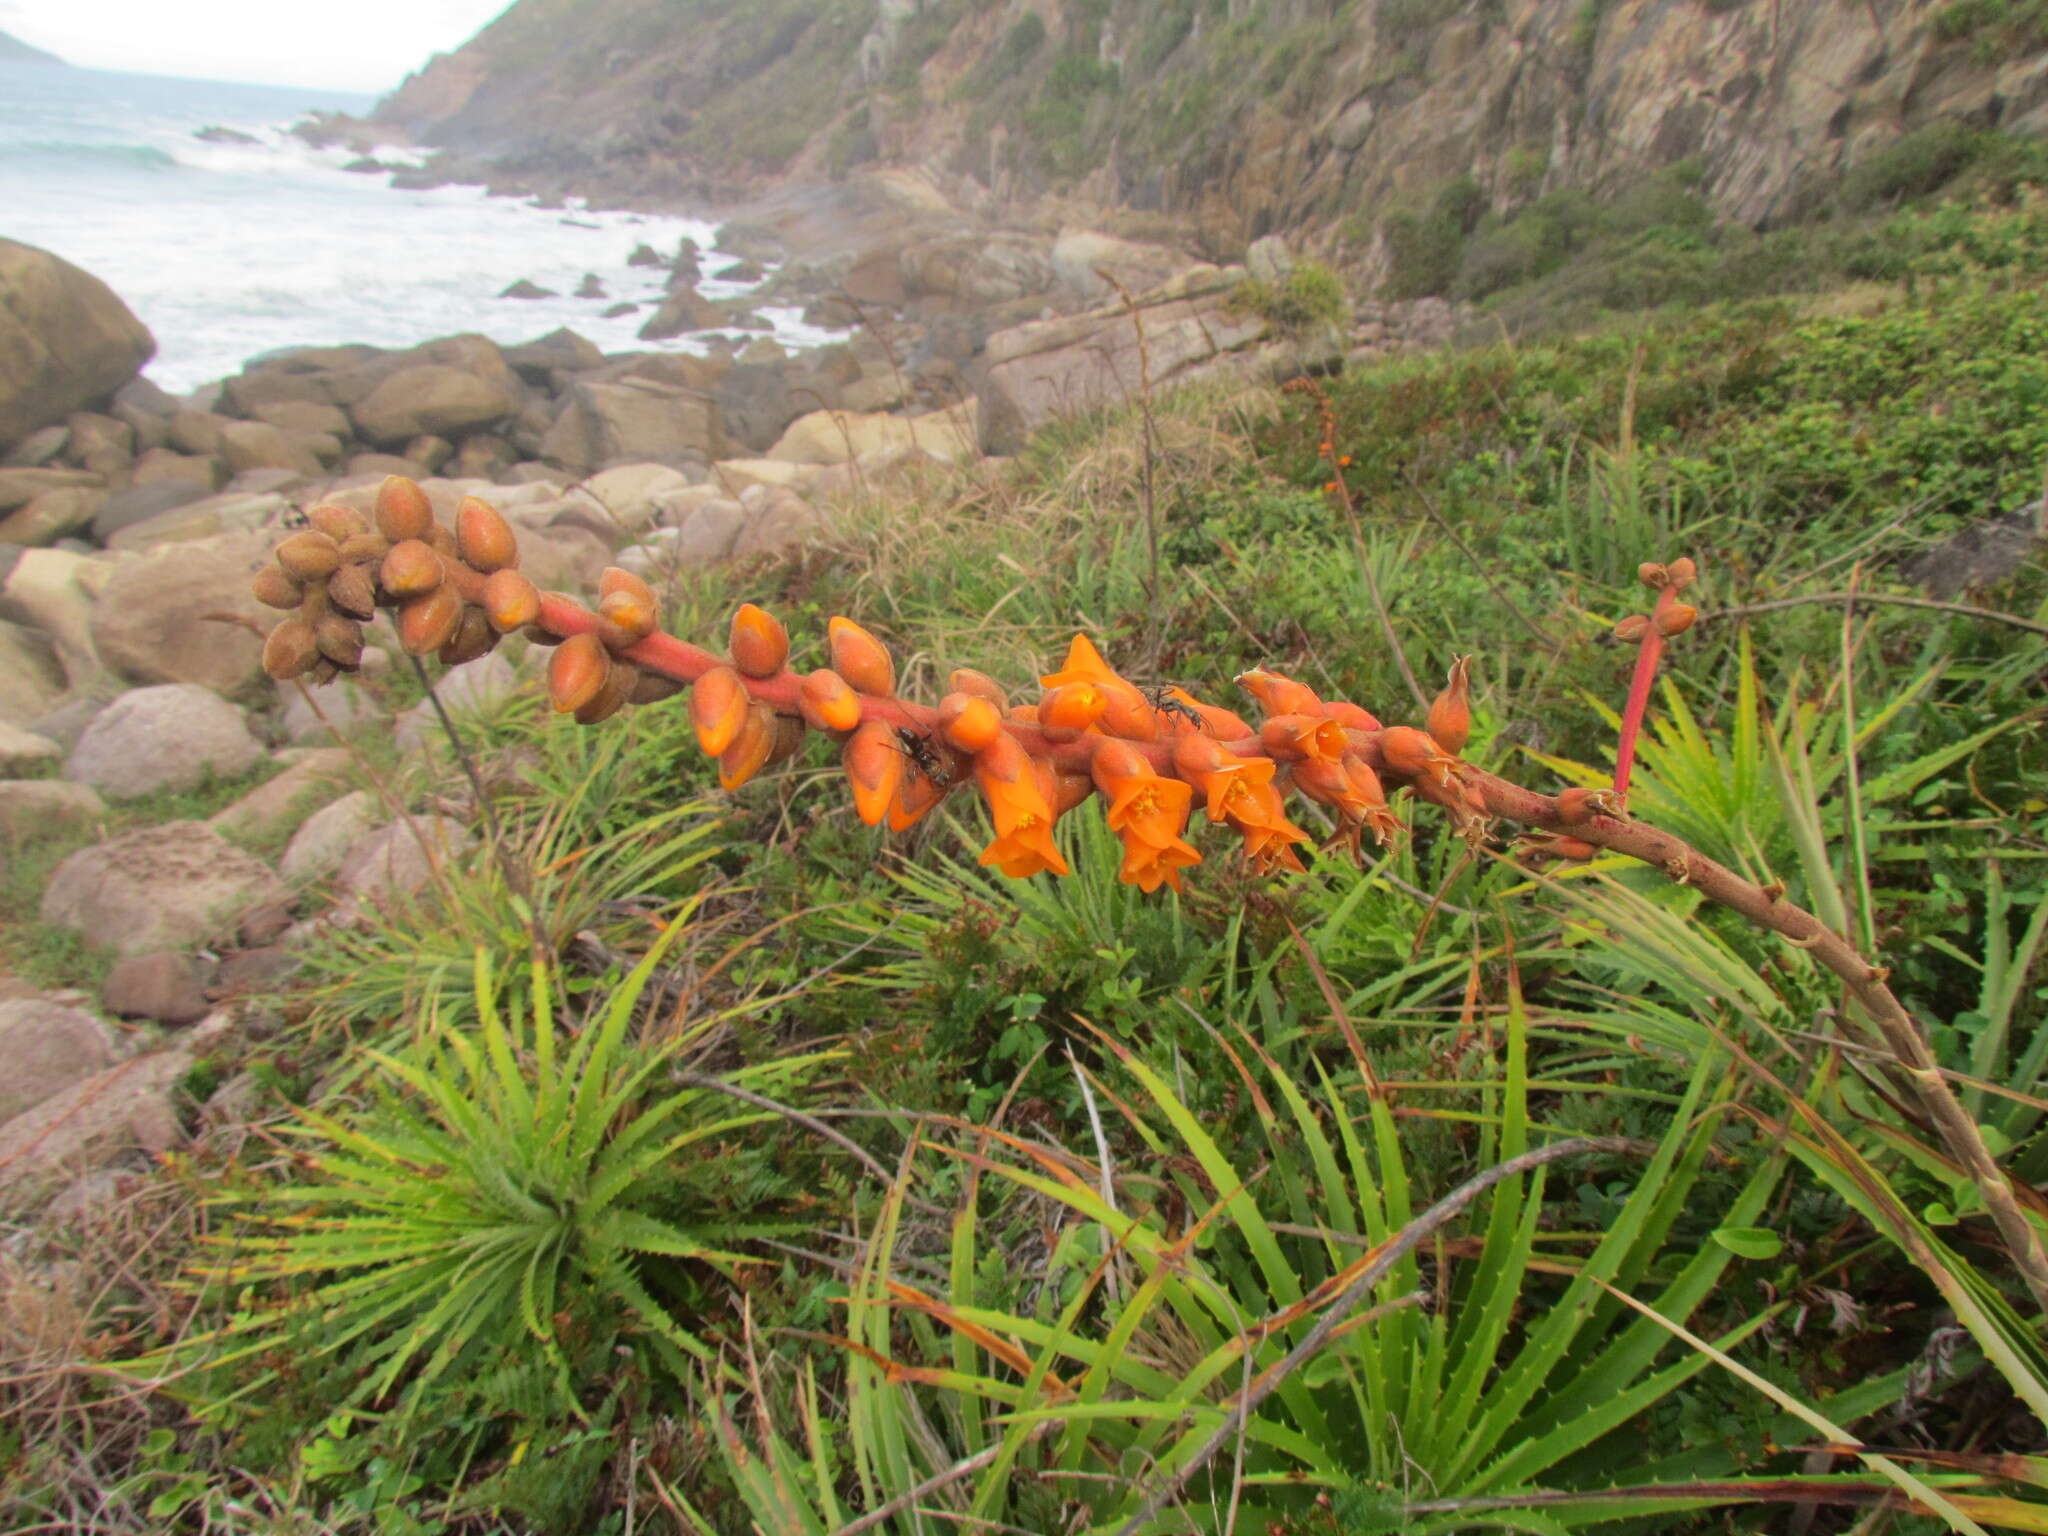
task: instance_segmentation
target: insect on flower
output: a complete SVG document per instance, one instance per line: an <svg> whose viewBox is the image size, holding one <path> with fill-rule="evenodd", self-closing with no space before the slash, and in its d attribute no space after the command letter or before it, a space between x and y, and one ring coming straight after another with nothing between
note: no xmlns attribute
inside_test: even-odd
<svg viewBox="0 0 2048 1536"><path fill-rule="evenodd" d="M932 783L935 787L943 790L951 786L952 780L951 774L935 749L931 736L900 725L896 730L900 749Z"/></svg>
<svg viewBox="0 0 2048 1536"><path fill-rule="evenodd" d="M1199 731L1207 731L1208 723L1198 710L1183 699L1175 696L1177 685L1169 683L1159 683L1142 690L1144 698L1153 709L1169 719L1177 718L1185 721Z"/></svg>

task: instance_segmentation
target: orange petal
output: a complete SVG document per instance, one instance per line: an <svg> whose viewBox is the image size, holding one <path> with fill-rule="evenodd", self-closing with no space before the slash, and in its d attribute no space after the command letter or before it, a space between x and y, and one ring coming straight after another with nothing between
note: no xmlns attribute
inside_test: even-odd
<svg viewBox="0 0 2048 1536"><path fill-rule="evenodd" d="M937 733L952 746L964 752L977 753L989 745L1002 730L1002 719L996 705L985 697L963 693L950 693L940 701L936 725Z"/></svg>

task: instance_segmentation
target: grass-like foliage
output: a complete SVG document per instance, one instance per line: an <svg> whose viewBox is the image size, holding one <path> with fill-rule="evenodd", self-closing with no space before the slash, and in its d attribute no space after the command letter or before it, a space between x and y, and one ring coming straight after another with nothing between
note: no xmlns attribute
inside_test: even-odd
<svg viewBox="0 0 2048 1536"><path fill-rule="evenodd" d="M316 1394L342 1417L376 1424L379 1440L455 1441L438 1459L502 1455L515 1428L601 1426L620 1405L713 1362L726 1289L758 1258L735 1247L789 1227L773 1213L790 1188L759 1156L740 1149L777 1113L758 1104L800 1087L822 1060L815 1055L776 1059L709 1077L686 1071L724 1021L712 1016L644 1042L649 985L693 914L687 905L633 971L579 1019L542 963L511 1007L484 956L474 963L474 1027L453 1026L430 1014L417 1048L405 1055L373 1052L360 1106L308 1112L286 1130L298 1172L290 1183L224 1199L232 1214L200 1279L237 1300L228 1326L186 1341L180 1359L205 1368L199 1406L225 1422L261 1415L278 1394Z"/></svg>

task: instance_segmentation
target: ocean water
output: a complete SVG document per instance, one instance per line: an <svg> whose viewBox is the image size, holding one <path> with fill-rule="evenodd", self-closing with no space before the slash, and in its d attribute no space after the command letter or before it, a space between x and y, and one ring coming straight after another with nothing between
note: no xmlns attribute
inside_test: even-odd
<svg viewBox="0 0 2048 1536"><path fill-rule="evenodd" d="M348 150L315 151L283 131L313 109L367 112L371 97L24 64L0 64L0 236L48 249L106 281L153 331L159 349L145 376L179 394L237 371L247 358L282 347L350 343L402 346L465 330L516 343L566 325L604 349L704 350L702 337L643 343L634 335L650 310L605 321L600 311L619 300L659 300L664 272L625 264L639 242L671 254L686 235L704 247L707 273L724 264L709 254L714 227L702 220L539 207L460 186L415 193L391 189L385 176L343 172ZM834 334L802 324L795 309L764 307L786 346L818 345ZM495 295L521 277L562 295L542 300L502 300ZM194 131L213 124L253 135L254 145L204 143ZM597 273L609 297L596 301L571 296L585 272ZM705 280L700 289L715 299L746 292L748 286Z"/></svg>

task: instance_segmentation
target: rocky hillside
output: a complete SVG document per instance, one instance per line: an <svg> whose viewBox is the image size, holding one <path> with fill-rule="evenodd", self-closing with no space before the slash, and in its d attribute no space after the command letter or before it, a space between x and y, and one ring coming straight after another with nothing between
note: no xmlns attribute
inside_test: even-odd
<svg viewBox="0 0 2048 1536"><path fill-rule="evenodd" d="M1957 0L1162 0L522 0L459 51L435 60L381 106L385 126L494 162L500 175L566 179L612 195L731 198L779 178L822 180L875 164L935 171L971 204L980 190L1005 212L1112 208L1160 212L1201 230L1220 255L1269 230L1312 231L1369 247L1388 212L1425 210L1447 186L1469 183L1495 211L1567 186L1607 195L1680 164L1716 214L1758 226L1790 221L1831 194L1843 176L1913 130L1953 122L2025 132L2048 130L2048 37L2024 9Z"/></svg>

